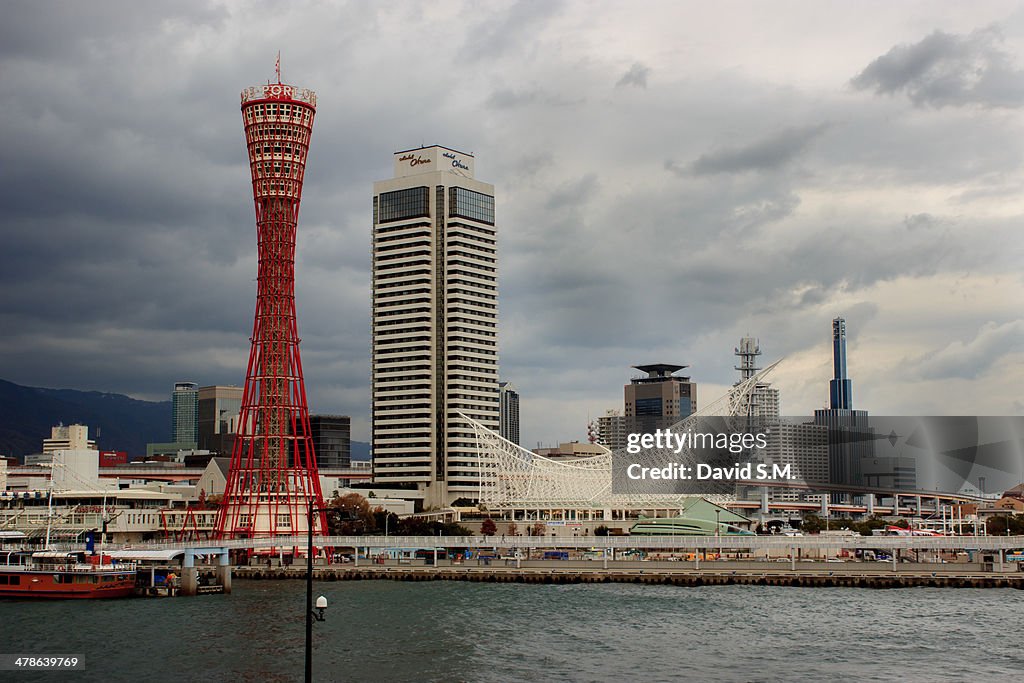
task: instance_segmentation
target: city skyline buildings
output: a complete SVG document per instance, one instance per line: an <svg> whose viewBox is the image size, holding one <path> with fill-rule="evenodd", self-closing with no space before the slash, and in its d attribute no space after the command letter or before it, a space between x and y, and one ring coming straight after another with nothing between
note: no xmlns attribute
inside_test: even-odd
<svg viewBox="0 0 1024 683"><path fill-rule="evenodd" d="M498 258L494 186L474 178L475 157L437 144L393 153L393 178L373 183L372 244L372 447L375 484L415 485L423 494L426 507L444 507L459 498L475 498L480 478L474 431L461 415L468 416L496 430L499 426L498 351Z"/></svg>
<svg viewBox="0 0 1024 683"><path fill-rule="evenodd" d="M299 259L304 362L318 378L311 403L324 412L352 414L354 437L367 442L370 392L366 185L386 176L396 143L439 140L477 153L480 174L503 190L503 367L524 394L524 443L555 443L617 401L622 367L642 358L684 358L699 369L703 395L713 398L736 379L722 352L747 330L757 330L773 358L787 357L772 377L792 415L827 405L831 358L819 335L822 321L844 313L858 404L879 412L1003 413L1016 411L1020 375L1019 241L1015 240L1020 140L1019 103L957 80L936 100L934 71L973 63L992 85L1021 67L1021 29L1009 12L988 5L850 10L830 5L839 20L813 33L795 33L802 12L774 9L786 21L764 25L768 9L749 8L739 26L715 9L685 12L656 4L639 17L616 8L592 17L570 4L520 15L501 7L462 17L440 3L430 12L336 9L301 4L285 18L229 11L218 21L184 8L138 8L139 31L112 31L120 18L102 3L66 14L79 31L34 20L41 10L18 6L7 17L26 34L3 58L5 81L20 92L0 124L12 144L0 153L13 181L4 189L4 341L0 348L0 376L30 385L114 391L159 401L182 376L211 384L241 384L256 247L233 227L248 224L250 207L234 191L247 171L235 118L216 99L283 49L286 64L331 92L357 92L382 81L394 86L318 118L318 142L327 151L311 160L322 185L304 201ZM412 44L386 48L370 31L355 42L330 39L326 26L374 26L378 18L396 31L443 30L449 38L426 59ZM931 59L915 74L892 68L901 53L929 49ZM290 38L269 48L239 36L268 35L268 28ZM179 54L186 79L168 77L164 55ZM438 100L438 107L412 118L409 103ZM535 41L494 40L508 31L528 31ZM554 49L568 24L580 42ZM726 34L720 46L701 42L709 31ZM693 124L676 131L680 110Z"/></svg>

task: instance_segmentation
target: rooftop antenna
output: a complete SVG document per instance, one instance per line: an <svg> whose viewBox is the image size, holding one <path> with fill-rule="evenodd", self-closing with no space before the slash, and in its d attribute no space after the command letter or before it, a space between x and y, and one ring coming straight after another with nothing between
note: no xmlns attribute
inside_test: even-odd
<svg viewBox="0 0 1024 683"><path fill-rule="evenodd" d="M281 85L281 60L280 49L277 54L277 57L275 65L275 69L277 77L277 83Z"/></svg>

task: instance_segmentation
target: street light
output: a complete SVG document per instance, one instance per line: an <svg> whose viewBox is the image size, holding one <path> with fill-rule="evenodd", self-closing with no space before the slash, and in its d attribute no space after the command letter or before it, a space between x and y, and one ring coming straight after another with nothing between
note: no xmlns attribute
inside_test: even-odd
<svg viewBox="0 0 1024 683"><path fill-rule="evenodd" d="M327 598L322 595L317 598L315 605L317 612L313 615L316 620L321 622L325 620L324 611L328 605Z"/></svg>
<svg viewBox="0 0 1024 683"><path fill-rule="evenodd" d="M321 512L328 512L333 508L316 508L314 504L315 500L311 498L309 502L309 514L307 520L307 540L306 605L305 673L305 683L312 683L312 627L314 619L321 622L325 620L324 610L327 606L327 598L321 595L317 598L315 606L317 611L315 613L312 595L313 563L313 528L314 514Z"/></svg>
<svg viewBox="0 0 1024 683"><path fill-rule="evenodd" d="M720 509L716 509L716 537L720 537L721 534ZM722 551L721 540L720 540L718 557L717 559L721 560L722 555Z"/></svg>

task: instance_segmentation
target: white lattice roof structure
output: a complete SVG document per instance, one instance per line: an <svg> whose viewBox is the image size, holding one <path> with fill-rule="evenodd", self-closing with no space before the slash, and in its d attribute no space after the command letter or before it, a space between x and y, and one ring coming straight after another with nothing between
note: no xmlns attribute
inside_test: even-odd
<svg viewBox="0 0 1024 683"><path fill-rule="evenodd" d="M680 505L687 495L664 495L639 493L617 494L612 492L612 451L607 451L601 455L569 459L554 459L538 455L507 440L478 422L462 415L475 432L480 458L480 478L479 501L490 510L521 508L534 509L623 509L672 508ZM723 396L671 427L673 431L685 431L689 422L708 416L746 417L749 413L754 390L777 365L779 360L752 377L734 386ZM693 455L685 451L677 454L674 450L654 451L644 450L656 459L663 456L665 462L677 462ZM706 496L715 503L730 502L732 495Z"/></svg>

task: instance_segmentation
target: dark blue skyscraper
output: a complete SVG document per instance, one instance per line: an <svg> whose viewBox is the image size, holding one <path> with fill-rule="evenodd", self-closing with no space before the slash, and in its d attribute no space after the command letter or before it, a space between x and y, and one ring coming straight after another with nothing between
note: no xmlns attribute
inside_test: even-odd
<svg viewBox="0 0 1024 683"><path fill-rule="evenodd" d="M844 318L838 317L833 320L833 354L834 376L830 383L830 409L848 410L852 409L852 385L847 373L846 324Z"/></svg>
<svg viewBox="0 0 1024 683"><path fill-rule="evenodd" d="M829 464L829 480L832 484L849 485L862 484L861 461L872 456L875 451L866 411L852 409L852 384L847 375L846 324L844 318L838 317L833 320L833 355L834 377L830 381L830 408L815 410L815 424L828 426ZM830 502L837 503L850 502L848 494L832 493Z"/></svg>

